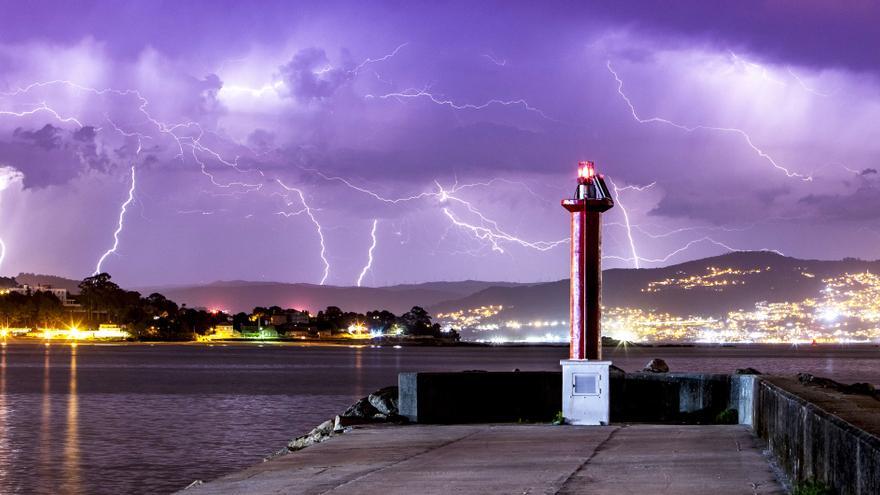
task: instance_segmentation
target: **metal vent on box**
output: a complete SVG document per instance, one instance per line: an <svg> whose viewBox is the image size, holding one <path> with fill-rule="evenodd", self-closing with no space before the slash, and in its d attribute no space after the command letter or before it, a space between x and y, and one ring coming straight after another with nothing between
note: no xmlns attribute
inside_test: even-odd
<svg viewBox="0 0 880 495"><path fill-rule="evenodd" d="M573 374L574 388L574 395L599 395L599 375L590 373L592 374Z"/></svg>

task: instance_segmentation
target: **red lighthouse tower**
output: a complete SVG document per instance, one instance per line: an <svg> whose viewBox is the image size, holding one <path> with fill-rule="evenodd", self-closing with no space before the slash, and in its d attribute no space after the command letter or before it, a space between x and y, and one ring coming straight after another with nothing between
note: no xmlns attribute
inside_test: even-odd
<svg viewBox="0 0 880 495"><path fill-rule="evenodd" d="M561 361L563 380L562 413L566 423L581 425L595 425L610 424L610 362L601 360L601 214L613 207L613 201L602 176L596 173L593 162L579 162L577 187L573 198L562 200L562 206L571 213L570 290L570 359Z"/></svg>
<svg viewBox="0 0 880 495"><path fill-rule="evenodd" d="M601 214L615 205L601 174L596 173L594 163L590 161L581 161L578 166L577 187L573 198L562 200L562 206L571 213L570 288L570 359L601 360L601 296L602 284L601 261Z"/></svg>

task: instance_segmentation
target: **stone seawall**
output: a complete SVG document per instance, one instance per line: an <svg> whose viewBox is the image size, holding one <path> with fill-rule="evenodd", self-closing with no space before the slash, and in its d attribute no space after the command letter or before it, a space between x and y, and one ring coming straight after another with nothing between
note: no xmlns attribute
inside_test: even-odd
<svg viewBox="0 0 880 495"><path fill-rule="evenodd" d="M769 377L758 380L754 405L754 431L768 443L770 451L794 483L812 480L823 483L839 495L880 495L880 437L870 431L872 426L880 426L880 402L872 397L861 397L801 386L796 381ZM863 423L857 426L853 422Z"/></svg>
<svg viewBox="0 0 880 495"><path fill-rule="evenodd" d="M553 419L562 409L562 378L559 372L448 372L444 373L403 373L399 374L400 414L413 422L454 424L459 423L546 421ZM719 415L731 409L736 411L739 424L751 424L751 403L754 376L742 375L683 373L611 372L611 422L623 423L711 424L718 422Z"/></svg>

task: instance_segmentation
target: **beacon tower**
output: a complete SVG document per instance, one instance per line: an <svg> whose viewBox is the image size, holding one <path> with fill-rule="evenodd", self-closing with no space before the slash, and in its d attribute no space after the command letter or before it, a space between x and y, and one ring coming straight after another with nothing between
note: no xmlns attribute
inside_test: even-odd
<svg viewBox="0 0 880 495"><path fill-rule="evenodd" d="M562 200L562 205L570 214L571 243L570 248L570 350L569 359L561 362L563 369L563 415L569 424L607 424L609 420L609 372L610 362L601 361L601 294L602 284L601 261L601 218L603 213L613 207L614 203L602 175L596 173L594 163L587 161L579 163L576 189L573 198Z"/></svg>

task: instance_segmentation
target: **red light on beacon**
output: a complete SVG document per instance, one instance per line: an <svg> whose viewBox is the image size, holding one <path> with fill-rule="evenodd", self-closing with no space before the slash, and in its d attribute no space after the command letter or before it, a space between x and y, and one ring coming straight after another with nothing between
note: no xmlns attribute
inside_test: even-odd
<svg viewBox="0 0 880 495"><path fill-rule="evenodd" d="M594 163L591 161L583 161L579 163L578 174L578 178L591 179L595 176L595 172Z"/></svg>

